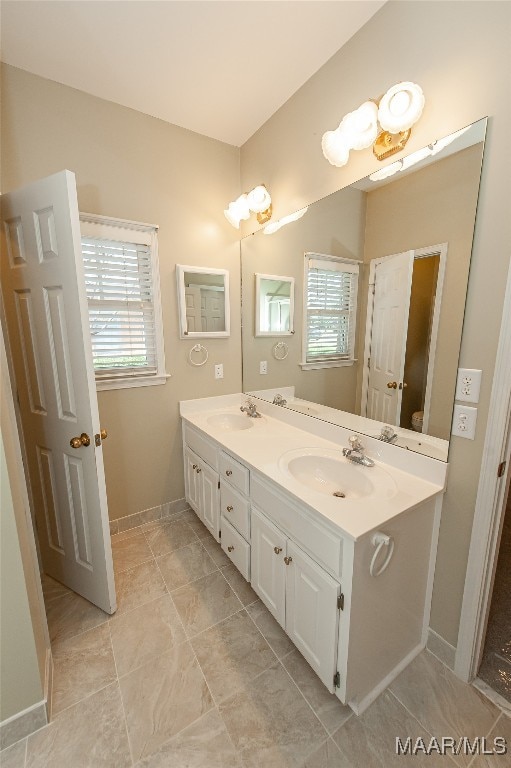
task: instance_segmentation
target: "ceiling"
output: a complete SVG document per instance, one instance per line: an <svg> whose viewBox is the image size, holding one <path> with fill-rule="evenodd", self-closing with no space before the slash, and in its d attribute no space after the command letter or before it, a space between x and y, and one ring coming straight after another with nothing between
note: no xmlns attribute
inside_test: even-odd
<svg viewBox="0 0 511 768"><path fill-rule="evenodd" d="M379 10L385 0L56 0L2 0L0 7L2 59L6 63L239 147L297 90Z"/></svg>

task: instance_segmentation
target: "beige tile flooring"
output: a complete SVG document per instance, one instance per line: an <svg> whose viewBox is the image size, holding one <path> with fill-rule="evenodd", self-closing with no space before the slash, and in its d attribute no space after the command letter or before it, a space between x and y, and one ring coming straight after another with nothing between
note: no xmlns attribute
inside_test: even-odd
<svg viewBox="0 0 511 768"><path fill-rule="evenodd" d="M395 739L422 736L427 744L432 736L504 736L511 747L511 721L471 686L463 684L428 652L422 653L360 718L327 692L305 661L191 510L166 522L153 524L112 536L119 611L112 618L46 576L43 581L54 660L53 716L49 725L1 753L2 768L211 768L387 768L411 763L418 768L455 765L482 768L511 765L511 757L396 756Z"/></svg>

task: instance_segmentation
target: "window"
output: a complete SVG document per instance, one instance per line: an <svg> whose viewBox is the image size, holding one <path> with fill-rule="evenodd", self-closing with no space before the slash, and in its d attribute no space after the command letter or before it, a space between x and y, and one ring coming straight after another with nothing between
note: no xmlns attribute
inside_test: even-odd
<svg viewBox="0 0 511 768"><path fill-rule="evenodd" d="M355 262L320 254L307 253L305 257L303 358L302 368L307 369L351 365L354 361L354 349L359 265Z"/></svg>
<svg viewBox="0 0 511 768"><path fill-rule="evenodd" d="M80 214L82 253L96 383L99 390L158 384L166 382L162 329L157 248L157 227L85 214Z"/></svg>

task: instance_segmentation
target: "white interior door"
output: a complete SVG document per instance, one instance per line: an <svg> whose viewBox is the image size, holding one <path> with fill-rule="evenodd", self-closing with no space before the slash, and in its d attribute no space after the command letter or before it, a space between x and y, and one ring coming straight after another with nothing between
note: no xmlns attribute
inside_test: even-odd
<svg viewBox="0 0 511 768"><path fill-rule="evenodd" d="M225 302L224 292L220 291L201 289L201 305L202 331L212 332L225 331L225 326L224 318L225 312L224 302Z"/></svg>
<svg viewBox="0 0 511 768"><path fill-rule="evenodd" d="M414 255L414 250L386 257L376 266L372 321L367 403L366 415L370 418L393 425L398 424L400 416L407 333Z"/></svg>
<svg viewBox="0 0 511 768"><path fill-rule="evenodd" d="M201 302L201 290L196 286L186 286L185 291L186 319L187 323L187 330L189 333L202 331Z"/></svg>
<svg viewBox="0 0 511 768"><path fill-rule="evenodd" d="M79 216L74 173L63 171L2 197L2 218L6 244L2 254L2 286L7 326L21 416L25 455L32 494L43 568L45 572L109 613L115 612L116 602L98 408L94 375L81 251Z"/></svg>

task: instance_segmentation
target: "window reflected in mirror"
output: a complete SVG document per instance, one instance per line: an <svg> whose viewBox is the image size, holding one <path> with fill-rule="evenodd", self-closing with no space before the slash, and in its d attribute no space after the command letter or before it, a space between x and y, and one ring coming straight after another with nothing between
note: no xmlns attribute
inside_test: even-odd
<svg viewBox="0 0 511 768"><path fill-rule="evenodd" d="M255 273L255 279L256 301L255 336L279 336L294 334L294 278L274 275L270 275Z"/></svg>

